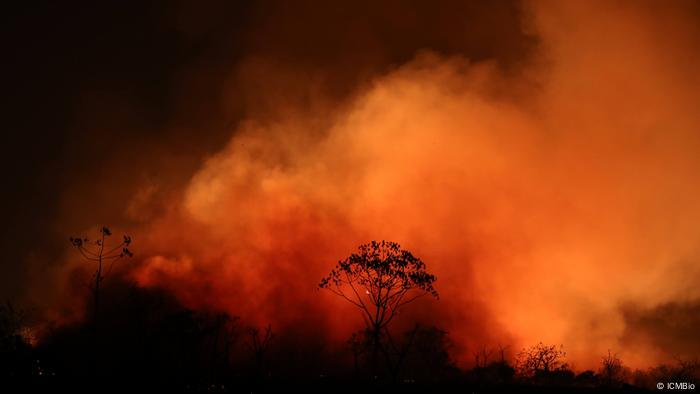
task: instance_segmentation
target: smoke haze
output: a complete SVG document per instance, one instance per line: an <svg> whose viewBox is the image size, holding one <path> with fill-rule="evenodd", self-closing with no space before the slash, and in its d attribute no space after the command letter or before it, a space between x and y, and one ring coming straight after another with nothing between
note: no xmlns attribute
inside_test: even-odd
<svg viewBox="0 0 700 394"><path fill-rule="evenodd" d="M478 347L504 344L516 349L539 342L564 344L570 361L581 367L594 367L611 348L629 365L643 367L672 357L697 355L697 304L700 299L700 122L698 5L690 2L549 2L469 6L447 3L442 7L385 5L365 15L367 6L330 7L303 3L293 9L282 3L255 3L230 12L242 21L236 24L221 16L224 5L194 12L185 6L172 10L162 28L184 41L190 61L162 84L170 89L163 113L143 121L139 105L112 90L82 88L63 155L83 157L69 167L74 175L61 181L50 233L90 231L97 219L133 236L136 258L114 269L141 286L164 288L190 308L224 310L256 323L299 330L334 341L343 341L363 324L358 313L332 294L316 290L319 279L358 245L373 239L394 240L423 259L436 275L440 301L423 300L407 309L402 321L428 319L445 328L457 346L456 359L467 363ZM46 245L29 255L29 300L48 307L53 316L68 316L80 310L76 286L87 267L60 245ZM235 37L199 48L220 35ZM78 168L93 155L100 157L88 168ZM104 140L100 130L120 138Z"/></svg>

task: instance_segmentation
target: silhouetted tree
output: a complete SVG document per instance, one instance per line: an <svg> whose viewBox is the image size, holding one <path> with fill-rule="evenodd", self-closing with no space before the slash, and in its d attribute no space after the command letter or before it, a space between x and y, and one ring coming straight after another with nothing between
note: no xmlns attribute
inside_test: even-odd
<svg viewBox="0 0 700 394"><path fill-rule="evenodd" d="M656 390L656 384L660 382L696 382L700 381L700 359L685 359L678 358L674 364L663 363L647 370L635 370L631 375L631 381L633 385L646 388L650 390Z"/></svg>
<svg viewBox="0 0 700 394"><path fill-rule="evenodd" d="M601 380L601 384L608 387L620 386L624 380L623 374L624 370L621 361L616 354L612 354L609 349L607 356L603 357L601 366L599 372L599 376Z"/></svg>
<svg viewBox="0 0 700 394"><path fill-rule="evenodd" d="M541 342L536 345L523 350L517 355L516 366L518 372L521 377L532 381L536 383L547 383L574 378L573 373L568 369L568 365L564 361L566 354L563 349L562 345L558 346L554 345L545 345Z"/></svg>
<svg viewBox="0 0 700 394"><path fill-rule="evenodd" d="M450 351L453 345L446 330L435 327L427 327L420 325L416 325L413 329L409 331L404 335L409 346L410 353L407 359L407 372L416 378L422 380L438 381L457 371L457 369L450 356Z"/></svg>
<svg viewBox="0 0 700 394"><path fill-rule="evenodd" d="M248 345L254 356L254 367L255 369L254 374L259 377L265 366L265 356L269 348L270 343L274 337L274 333L272 332L271 325L268 325L262 335L258 328L253 328L249 329L249 338Z"/></svg>
<svg viewBox="0 0 700 394"><path fill-rule="evenodd" d="M475 366L472 371L474 377L479 384L492 385L503 385L512 383L515 373L515 369L511 366L506 357L507 347L499 345L498 349L483 347L474 353L475 362Z"/></svg>
<svg viewBox="0 0 700 394"><path fill-rule="evenodd" d="M488 348L485 346L480 349L474 352L475 364L475 368L482 368L488 365L491 357L494 352L493 350Z"/></svg>
<svg viewBox="0 0 700 394"><path fill-rule="evenodd" d="M366 356L367 351L371 349L371 339L372 335L367 328L363 329L353 333L350 337L347 342L352 352L353 356L354 369L355 373L355 377L359 377L360 373L360 359Z"/></svg>
<svg viewBox="0 0 700 394"><path fill-rule="evenodd" d="M85 259L96 264L93 283L91 289L93 300L93 328L94 346L93 350L96 358L98 353L99 346L98 339L98 329L100 297L101 284L105 278L110 273L115 262L120 259L126 257L132 257L133 255L129 248L131 241L130 236L124 235L122 240L119 244L107 245L106 238L112 235L111 231L106 227L99 228L99 236L97 240L92 241L85 237L69 237L71 243L80 253ZM92 366L97 372L97 359Z"/></svg>
<svg viewBox="0 0 700 394"><path fill-rule="evenodd" d="M403 365L407 357L413 350L417 335L421 329L421 328L417 323L413 328L404 333L404 341L401 343L396 343L391 336L387 334L387 340L390 346L395 359L387 361L390 363L389 367L394 379L397 379Z"/></svg>
<svg viewBox="0 0 700 394"><path fill-rule="evenodd" d="M231 352L239 337L239 332L237 323L239 319L238 317L233 317L225 313L218 313L214 319L212 330L213 334L211 340L211 364L212 378L217 380L230 371Z"/></svg>
<svg viewBox="0 0 700 394"><path fill-rule="evenodd" d="M391 359L390 371L394 379L402 377L410 381L434 381L453 373L457 370L452 361L449 352L452 346L447 332L436 327L427 327L416 323L412 328L405 331L396 341L391 337L384 337L388 343L383 344L390 349ZM348 341L351 351L352 349L356 377L360 376L361 364L371 364L371 359L373 347L373 334L368 328L353 333ZM362 359L366 363L361 363Z"/></svg>
<svg viewBox="0 0 700 394"><path fill-rule="evenodd" d="M377 351L384 350L390 369L392 365L386 348L382 347L381 340L382 332L390 338L387 327L398 314L402 307L422 296L429 295L438 298L438 292L432 287L437 278L426 271L426 265L409 251L402 249L399 244L387 241L373 241L358 247L358 252L340 261L327 277L322 278L319 287L328 290L341 297L360 309L371 337L373 369L376 368Z"/></svg>

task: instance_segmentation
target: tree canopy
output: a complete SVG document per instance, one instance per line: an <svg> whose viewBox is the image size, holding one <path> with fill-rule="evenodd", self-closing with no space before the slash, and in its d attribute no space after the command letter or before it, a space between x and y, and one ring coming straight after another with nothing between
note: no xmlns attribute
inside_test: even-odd
<svg viewBox="0 0 700 394"><path fill-rule="evenodd" d="M438 293L433 286L436 276L426 271L425 263L409 251L401 248L398 243L387 241L372 241L358 247L358 251L345 259L338 262L328 275L321 280L319 287L328 290L342 297L362 310L367 325L373 329L380 330L386 327L398 313L401 307L427 294L439 299Z"/></svg>

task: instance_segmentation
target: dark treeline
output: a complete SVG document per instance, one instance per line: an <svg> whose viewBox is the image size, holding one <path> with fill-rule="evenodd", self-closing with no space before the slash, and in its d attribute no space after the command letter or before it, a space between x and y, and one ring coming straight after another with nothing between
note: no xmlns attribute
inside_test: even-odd
<svg viewBox="0 0 700 394"><path fill-rule="evenodd" d="M538 344L511 357L505 349L482 349L474 352L474 364L468 367L458 365L451 359L449 334L437 327L418 325L393 336L378 366L371 359L371 341L366 330L357 331L345 344L325 344L323 336L310 332L286 332L274 326L253 327L238 317L214 311L195 311L185 308L166 292L113 281L105 290L98 336L89 321L45 329L36 343L30 343L22 312L8 303L0 309L0 366L3 384L26 384L50 387L65 384L72 386L83 384L99 388L151 384L177 391L196 392L256 392L279 386L325 388L334 391L356 391L357 387L382 388L399 386L404 391L424 391L425 387L476 391L505 390L522 392L571 390L583 392L604 389L632 392L654 389L657 382L698 382L698 362L679 361L676 365L664 365L645 371L630 371L613 352L602 358L600 370L573 372L565 361L565 353L561 347Z"/></svg>

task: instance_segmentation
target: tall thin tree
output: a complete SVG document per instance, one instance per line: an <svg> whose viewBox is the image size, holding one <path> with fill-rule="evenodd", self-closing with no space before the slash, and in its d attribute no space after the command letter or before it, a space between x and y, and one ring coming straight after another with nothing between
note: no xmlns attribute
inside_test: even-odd
<svg viewBox="0 0 700 394"><path fill-rule="evenodd" d="M396 374L386 347L382 345L382 335L386 338L390 346L394 346L388 327L403 307L421 297L428 295L439 298L438 292L433 287L436 277L427 271L425 263L409 251L401 248L398 243L387 241L373 241L358 247L358 252L337 263L328 276L323 277L318 287L328 290L344 299L361 310L371 340L373 368L376 374L376 364L377 352L381 350L385 355L389 369Z"/></svg>
<svg viewBox="0 0 700 394"><path fill-rule="evenodd" d="M109 275L115 262L126 257L130 257L134 256L129 247L132 241L130 236L124 235L122 240L119 244L107 245L106 238L112 235L111 231L106 227L99 228L99 237L95 240L91 240L86 237L70 237L69 239L72 245L79 251L83 258L96 264L95 272L93 276L94 281L91 286L91 291L93 299L93 334L97 339L101 284L107 275Z"/></svg>

